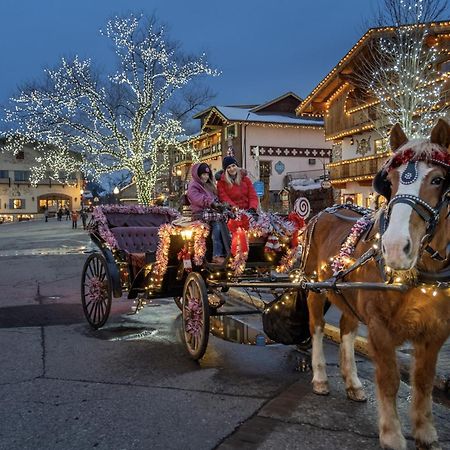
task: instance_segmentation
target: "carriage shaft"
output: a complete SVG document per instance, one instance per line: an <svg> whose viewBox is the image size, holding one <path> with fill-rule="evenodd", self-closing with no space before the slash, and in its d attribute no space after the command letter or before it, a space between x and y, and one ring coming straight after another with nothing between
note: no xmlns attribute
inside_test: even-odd
<svg viewBox="0 0 450 450"><path fill-rule="evenodd" d="M230 287L253 288L276 288L293 289L304 288L312 290L348 290L353 289L376 290L387 290L404 292L411 288L406 285L390 284L371 282L337 282L332 281L312 282L260 282L230 282L222 281L211 283L219 287Z"/></svg>

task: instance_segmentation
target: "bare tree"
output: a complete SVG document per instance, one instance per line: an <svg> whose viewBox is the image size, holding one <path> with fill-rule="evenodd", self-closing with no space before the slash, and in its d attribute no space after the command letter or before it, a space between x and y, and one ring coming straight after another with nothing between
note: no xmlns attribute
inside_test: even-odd
<svg viewBox="0 0 450 450"><path fill-rule="evenodd" d="M169 41L164 27L157 24L154 18L149 19L132 15L128 17L116 17L108 22L103 34L112 41L118 61L118 71L102 78L93 68L90 60L81 60L77 57L62 60L60 66L45 71L45 82L23 88L18 96L12 99L13 106L6 111L6 121L12 125L6 135L7 149L17 152L25 142L33 142L42 155L31 173L34 182L50 175L53 179L61 180L61 174L80 169L89 175L96 177L122 170L130 171L136 183L138 202L148 204L158 176L169 168L169 148L177 148L184 152L179 137L184 131L182 121L188 113L194 111L212 97L207 89L187 89L196 80L205 75L218 75L216 71L209 66L204 55L197 57L185 55L176 44Z"/></svg>
<svg viewBox="0 0 450 450"><path fill-rule="evenodd" d="M376 112L374 122L375 129L383 136L391 125L398 122L409 136L414 137L426 136L436 119L444 115L442 88L446 80L445 75L439 72L437 65L439 57L439 48L431 33L430 23L440 18L447 8L446 0L383 0L376 21L380 29L375 32L367 45L366 50L360 57L360 61L354 75L366 98L361 101L372 101Z"/></svg>

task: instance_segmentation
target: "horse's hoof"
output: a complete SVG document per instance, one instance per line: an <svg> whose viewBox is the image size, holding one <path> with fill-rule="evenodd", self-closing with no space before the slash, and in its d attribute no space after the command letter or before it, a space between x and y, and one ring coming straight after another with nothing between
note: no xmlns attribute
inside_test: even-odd
<svg viewBox="0 0 450 450"><path fill-rule="evenodd" d="M442 448L437 440L427 444L421 441L416 440L415 442L415 446L416 450L442 450Z"/></svg>
<svg viewBox="0 0 450 450"><path fill-rule="evenodd" d="M363 389L361 388L346 388L347 398L353 401L358 402L366 402L367 398Z"/></svg>
<svg viewBox="0 0 450 450"><path fill-rule="evenodd" d="M329 392L328 381L320 382L314 382L313 380L313 392L318 395L329 395Z"/></svg>

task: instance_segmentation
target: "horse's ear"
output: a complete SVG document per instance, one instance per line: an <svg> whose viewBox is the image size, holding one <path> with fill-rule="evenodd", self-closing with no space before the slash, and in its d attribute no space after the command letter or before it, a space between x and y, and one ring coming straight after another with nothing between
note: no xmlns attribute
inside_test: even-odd
<svg viewBox="0 0 450 450"><path fill-rule="evenodd" d="M396 123L392 128L390 132L390 143L391 151L394 152L404 144L408 141L408 139L402 129L399 123Z"/></svg>
<svg viewBox="0 0 450 450"><path fill-rule="evenodd" d="M450 144L450 127L448 123L443 119L439 119L435 126L433 128L431 132L431 136L430 141L443 147L448 148Z"/></svg>

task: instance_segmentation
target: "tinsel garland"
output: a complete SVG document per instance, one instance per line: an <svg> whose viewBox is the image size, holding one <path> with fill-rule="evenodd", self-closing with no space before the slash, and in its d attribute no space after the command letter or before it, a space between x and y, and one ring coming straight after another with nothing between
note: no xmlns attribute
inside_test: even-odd
<svg viewBox="0 0 450 450"><path fill-rule="evenodd" d="M333 260L331 264L331 268L333 269L335 275L344 270L348 265L351 261L351 257L355 250L356 245L360 237L365 230L370 226L373 221L372 215L367 215L360 218L352 227L349 234L341 247L339 253Z"/></svg>
<svg viewBox="0 0 450 450"><path fill-rule="evenodd" d="M249 216L243 213L238 213L235 218L228 220L227 226L232 235L231 252L233 257L229 264L230 267L233 271L235 276L239 275L244 271L249 249L248 236L248 232L250 225Z"/></svg>
<svg viewBox="0 0 450 450"><path fill-rule="evenodd" d="M172 235L179 235L183 229L183 227L171 224L164 224L159 227L158 234L160 238L156 254L156 262L151 273L154 275L156 284L160 284L161 281L167 269L168 261L169 257L170 239ZM203 264L203 259L206 252L206 238L209 234L209 226L202 222L198 221L190 224L189 227L193 233L193 243L194 253L192 258L195 265L199 266Z"/></svg>
<svg viewBox="0 0 450 450"><path fill-rule="evenodd" d="M233 276L239 276L244 270L248 255L248 236L253 237L267 237L267 241L271 243L269 246L265 246L265 252L269 251L278 252L283 250L279 245L280 241L291 240L291 247L286 252L276 270L279 272L286 272L291 268L299 256L298 236L298 230L304 227L305 221L295 213L291 213L287 219L281 217L276 214L272 213L259 212L257 218L243 210L237 212L238 222L231 222L231 233L235 232L237 235L235 242L235 252L232 251L233 258L230 263L230 267L233 271ZM242 223L243 217L247 217L248 221L248 226L236 226L236 224ZM246 243L242 242L245 238Z"/></svg>

